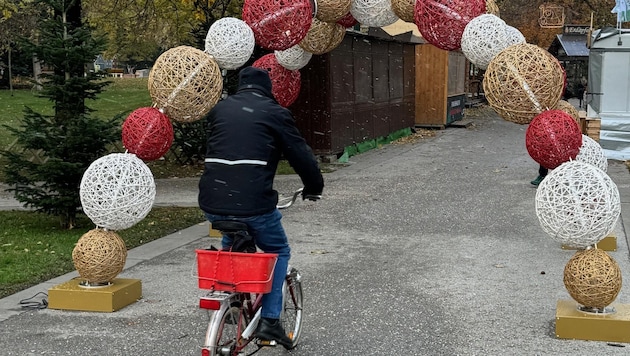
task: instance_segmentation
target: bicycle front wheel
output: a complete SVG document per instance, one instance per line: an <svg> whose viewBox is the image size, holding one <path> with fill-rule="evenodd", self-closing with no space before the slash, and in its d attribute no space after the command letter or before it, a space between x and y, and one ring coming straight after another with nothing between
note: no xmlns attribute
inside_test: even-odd
<svg viewBox="0 0 630 356"><path fill-rule="evenodd" d="M295 268L291 268L286 277L283 292L283 315L282 320L284 329L293 342L294 347L298 344L302 326L303 306L303 294L301 280L301 276Z"/></svg>

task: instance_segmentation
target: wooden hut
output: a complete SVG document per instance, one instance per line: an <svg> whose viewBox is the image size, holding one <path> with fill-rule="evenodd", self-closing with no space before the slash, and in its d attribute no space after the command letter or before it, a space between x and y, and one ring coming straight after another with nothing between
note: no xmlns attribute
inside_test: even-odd
<svg viewBox="0 0 630 356"><path fill-rule="evenodd" d="M443 128L463 118L466 100L467 60L461 51L445 51L430 44L416 45L416 76L415 80L416 94L415 122L418 127L434 127Z"/></svg>
<svg viewBox="0 0 630 356"><path fill-rule="evenodd" d="M348 30L341 45L329 53L313 57L307 66L301 70L302 80L301 92L295 103L290 108L295 115L298 127L317 155L338 155L357 145L366 143L369 147L400 135L402 130L425 126L442 128L462 118L466 100L467 60L461 52L441 50L423 40L415 25L400 21L393 25L380 28Z"/></svg>
<svg viewBox="0 0 630 356"><path fill-rule="evenodd" d="M348 31L341 44L331 52L318 56L313 56L308 65L301 70L302 84L300 95L294 104L290 108L296 118L297 126L317 155L340 155L348 147L366 142L376 142L404 129L409 129L415 125L415 45L384 34L379 37L363 33Z"/></svg>

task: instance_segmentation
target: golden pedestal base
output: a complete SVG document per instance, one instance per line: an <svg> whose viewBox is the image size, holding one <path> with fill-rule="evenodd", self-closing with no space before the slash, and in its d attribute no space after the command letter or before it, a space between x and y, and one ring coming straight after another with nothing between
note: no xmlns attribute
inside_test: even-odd
<svg viewBox="0 0 630 356"><path fill-rule="evenodd" d="M107 312L112 312L120 309L136 301L142 297L141 281L136 279L126 279L118 278L114 279L110 285L101 287L84 287L80 285L81 279L76 278L66 282L55 286L49 289L48 294L48 308L55 309Z"/></svg>
<svg viewBox="0 0 630 356"><path fill-rule="evenodd" d="M209 236L215 238L221 238L223 236L220 231L213 229L210 226L209 232Z"/></svg>
<svg viewBox="0 0 630 356"><path fill-rule="evenodd" d="M610 235L601 240L598 244L597 242L597 248L606 251L617 251L617 243L616 236L612 235ZM569 250L576 250L576 248L574 248L564 245L562 245L562 249Z"/></svg>
<svg viewBox="0 0 630 356"><path fill-rule="evenodd" d="M630 305L618 304L613 304L606 308L614 308L614 312L608 313L594 313L584 312L578 309L579 304L572 300L561 300L557 302L556 317L556 337L564 339L572 339L626 343L630 342Z"/></svg>

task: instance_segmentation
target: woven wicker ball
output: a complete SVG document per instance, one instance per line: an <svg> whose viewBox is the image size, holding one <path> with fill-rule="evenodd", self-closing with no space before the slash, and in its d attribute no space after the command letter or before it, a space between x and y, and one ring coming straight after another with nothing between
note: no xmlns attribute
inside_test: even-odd
<svg viewBox="0 0 630 356"><path fill-rule="evenodd" d="M534 160L544 167L551 169L558 167L561 164L575 158L579 152L582 142L582 135L579 126L572 117L563 111L559 110L547 110L536 116L531 122L526 131L526 147L529 154Z"/></svg>
<svg viewBox="0 0 630 356"><path fill-rule="evenodd" d="M483 87L489 104L503 119L520 124L527 124L538 114L546 109L555 107L561 96L564 83L561 67L556 59L545 50L535 45L525 43L510 46L500 52L491 60L483 79Z"/></svg>
<svg viewBox="0 0 630 356"><path fill-rule="evenodd" d="M317 0L317 11L316 18L321 21L330 22L335 22L339 20L347 14L350 10L352 0Z"/></svg>
<svg viewBox="0 0 630 356"><path fill-rule="evenodd" d="M398 17L394 12L391 5L391 0L352 0L350 12L355 19L360 23L366 26L373 27L381 27L389 25L397 21Z"/></svg>
<svg viewBox="0 0 630 356"><path fill-rule="evenodd" d="M417 0L415 7L414 21L422 35L428 42L439 48L449 51L460 48L461 38L466 25L474 18L486 12L485 0Z"/></svg>
<svg viewBox="0 0 630 356"><path fill-rule="evenodd" d="M332 22L324 22L314 18L311 26L306 36L299 44L304 50L313 54L320 55L331 51L341 44L346 32L345 28L339 24Z"/></svg>
<svg viewBox="0 0 630 356"><path fill-rule="evenodd" d="M110 282L123 270L127 256L127 250L124 242L116 232L96 228L89 231L80 238L74 248L72 254L73 263L81 278L91 284L106 284Z"/></svg>
<svg viewBox="0 0 630 356"><path fill-rule="evenodd" d="M220 68L229 70L233 70L239 68L249 60L254 50L255 44L255 38L252 29L243 21L239 19L231 17L226 17L218 20L212 24L207 34L205 41L205 51L214 57Z"/></svg>
<svg viewBox="0 0 630 356"><path fill-rule="evenodd" d="M156 108L150 107L145 107L134 110L125 120L122 126L122 141L125 148L131 153L146 161L150 161L155 160L163 156L170 148L174 138L173 126L168 117L162 113Z"/></svg>
<svg viewBox="0 0 630 356"><path fill-rule="evenodd" d="M280 51L273 51L279 64L286 68L290 70L298 70L306 66L309 62L312 57L312 53L306 51L301 47L298 44L288 49Z"/></svg>
<svg viewBox="0 0 630 356"><path fill-rule="evenodd" d="M413 23L414 19L414 9L416 0L391 0L392 9L397 16L404 21Z"/></svg>
<svg viewBox="0 0 630 356"><path fill-rule="evenodd" d="M577 109L570 103L564 100L559 100L555 108L556 110L560 110L563 111L572 117L576 122L579 126L579 113Z"/></svg>
<svg viewBox="0 0 630 356"><path fill-rule="evenodd" d="M555 240L565 245L580 248L584 248L597 243L612 232L620 215L621 206L618 188L606 173L593 165L577 161L569 161L550 172L537 188L535 200L536 213L543 230Z"/></svg>
<svg viewBox="0 0 630 356"><path fill-rule="evenodd" d="M311 20L313 16L313 9L309 0L295 0L288 2L281 0L246 0L243 5L242 16L243 20L250 26L254 33L257 45L270 50L283 50L289 48L298 43L304 38L311 24Z"/></svg>
<svg viewBox="0 0 630 356"><path fill-rule="evenodd" d="M576 157L576 161L587 163L595 166L602 170L602 171L607 172L608 165L608 161L606 156L602 148L598 142L586 135L582 135L582 144L579 151L578 155Z"/></svg>
<svg viewBox="0 0 630 356"><path fill-rule="evenodd" d="M148 78L148 86L151 97L155 105L162 110L170 119L180 122L191 122L201 119L218 101L222 92L223 82L221 71L218 65L212 56L198 49L187 46L178 46L167 51L158 57Z"/></svg>
<svg viewBox="0 0 630 356"><path fill-rule="evenodd" d="M486 13L492 14L496 16L500 17L500 10L498 6L495 1L496 0L486 0Z"/></svg>
<svg viewBox="0 0 630 356"><path fill-rule="evenodd" d="M80 183L80 198L84 212L96 226L112 230L121 230L131 227L144 218L151 210L155 197L156 190L152 172L144 162L135 155L126 153L113 153L98 159L91 164L85 172Z"/></svg>
<svg viewBox="0 0 630 356"><path fill-rule="evenodd" d="M349 12L339 20L336 22L341 25L345 28L349 28L354 26L358 24L358 21L354 18L350 12Z"/></svg>
<svg viewBox="0 0 630 356"><path fill-rule="evenodd" d="M267 70L272 82L272 93L279 104L285 107L290 106L297 98L299 94L301 85L301 76L299 70L289 70L280 65L273 53L269 53L255 61L252 66Z"/></svg>
<svg viewBox="0 0 630 356"><path fill-rule="evenodd" d="M564 270L564 283L566 288L573 299L580 304L588 308L602 309L609 305L617 298L622 286L622 275L618 263L607 253L600 249L593 248L589 249L577 251L573 257L569 260Z"/></svg>
<svg viewBox="0 0 630 356"><path fill-rule="evenodd" d="M512 26L506 25L506 35L507 41L510 45L526 43L526 40L524 36L521 32L521 31L516 28Z"/></svg>
<svg viewBox="0 0 630 356"><path fill-rule="evenodd" d="M506 27L507 26L503 20L496 16L491 14L483 14L471 20L466 26L461 38L461 47L462 51L468 60L476 65L480 68L485 70L492 59L501 51L509 46L507 38Z"/></svg>

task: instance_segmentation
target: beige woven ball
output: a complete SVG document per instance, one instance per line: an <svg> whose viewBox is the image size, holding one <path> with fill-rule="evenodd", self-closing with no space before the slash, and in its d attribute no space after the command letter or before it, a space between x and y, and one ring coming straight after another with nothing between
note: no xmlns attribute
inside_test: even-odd
<svg viewBox="0 0 630 356"><path fill-rule="evenodd" d="M391 0L392 9L397 16L404 21L412 23L414 22L414 12L415 0Z"/></svg>
<svg viewBox="0 0 630 356"><path fill-rule="evenodd" d="M602 309L609 305L615 300L621 289L622 283L622 277L620 269L616 261L604 251L600 249L592 248L593 249L580 250L571 258L565 267L564 274L564 284L572 298L580 304L588 308Z"/></svg>
<svg viewBox="0 0 630 356"><path fill-rule="evenodd" d="M126 261L127 254L127 250L124 242L116 232L97 228L89 231L82 236L78 241L72 252L73 263L81 278L92 285L97 284L105 284L112 281L123 269Z"/></svg>
<svg viewBox="0 0 630 356"><path fill-rule="evenodd" d="M307 52L314 54L319 55L329 52L341 44L346 32L344 27L340 24L329 22L324 22L314 18L311 26L306 36L298 45Z"/></svg>
<svg viewBox="0 0 630 356"><path fill-rule="evenodd" d="M578 127L580 124L579 117L579 113L575 106L564 100L559 100L555 108L555 109L563 111L571 116L578 124Z"/></svg>
<svg viewBox="0 0 630 356"><path fill-rule="evenodd" d="M317 9L316 18L321 21L328 22L336 22L347 14L350 10L352 0L317 0Z"/></svg>
<svg viewBox="0 0 630 356"><path fill-rule="evenodd" d="M483 80L483 86L489 105L505 120L521 124L527 124L538 114L547 109L555 108L561 97L564 83L564 77L562 69L558 61L547 51L533 44L522 43L510 46L501 51L490 61Z"/></svg>
<svg viewBox="0 0 630 356"><path fill-rule="evenodd" d="M500 17L500 11L498 6L495 1L496 0L486 0L486 13L492 14L498 16L496 17Z"/></svg>
<svg viewBox="0 0 630 356"><path fill-rule="evenodd" d="M148 82L149 92L154 104L164 112L172 120L180 122L191 122L202 119L218 101L221 95L223 87L223 81L221 71L215 59L209 54L195 48L187 46L180 46L171 49L162 54L156 61L149 75Z"/></svg>

